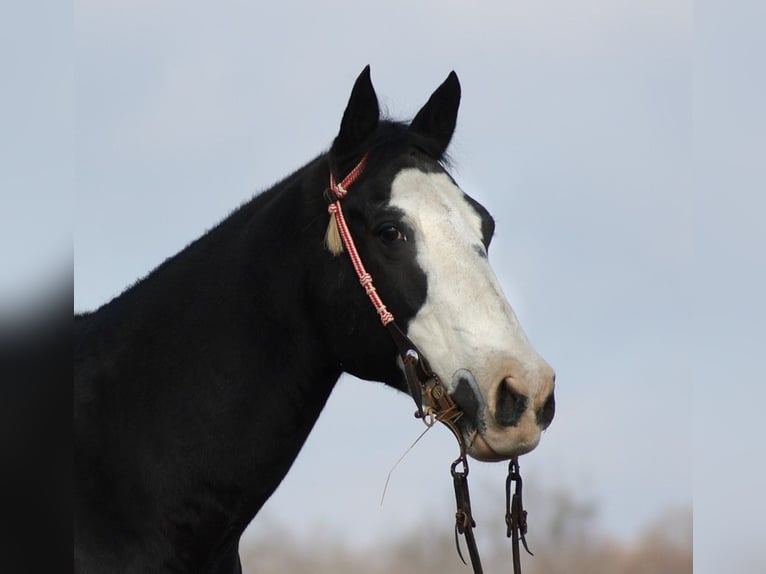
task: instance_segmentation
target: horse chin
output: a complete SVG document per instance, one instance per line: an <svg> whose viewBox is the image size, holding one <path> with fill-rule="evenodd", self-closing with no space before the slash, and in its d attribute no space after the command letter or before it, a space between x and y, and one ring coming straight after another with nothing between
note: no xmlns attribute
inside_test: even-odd
<svg viewBox="0 0 766 574"><path fill-rule="evenodd" d="M497 453L477 431L473 435L470 439L466 439L467 449L467 454L477 460L485 462L494 462L506 460L510 458Z"/></svg>
<svg viewBox="0 0 766 574"><path fill-rule="evenodd" d="M493 440L481 432L474 430L469 433L464 433L467 454L477 460L485 462L495 462L507 460L515 456L519 456L527 453L531 451L538 445L540 438L540 432L534 432L523 437L514 437L509 441L507 437L503 440Z"/></svg>

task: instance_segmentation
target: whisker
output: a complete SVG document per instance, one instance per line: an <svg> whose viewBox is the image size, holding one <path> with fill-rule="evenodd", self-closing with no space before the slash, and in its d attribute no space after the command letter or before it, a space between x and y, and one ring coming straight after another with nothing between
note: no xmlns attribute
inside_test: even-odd
<svg viewBox="0 0 766 574"><path fill-rule="evenodd" d="M380 502L380 506L382 507L389 483L391 477L394 471L401 462L406 456L432 427L433 424L426 427L417 438L405 451L399 458L392 467L388 473L382 493Z"/></svg>

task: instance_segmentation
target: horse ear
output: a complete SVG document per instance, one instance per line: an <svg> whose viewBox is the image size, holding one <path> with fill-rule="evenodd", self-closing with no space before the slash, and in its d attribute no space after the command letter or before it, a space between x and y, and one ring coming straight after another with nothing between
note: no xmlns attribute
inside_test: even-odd
<svg viewBox="0 0 766 574"><path fill-rule="evenodd" d="M355 149L377 129L379 118L379 107L377 97L370 78L370 68L368 64L363 70L356 80L341 122L340 130L333 143L332 154L337 158L349 153Z"/></svg>
<svg viewBox="0 0 766 574"><path fill-rule="evenodd" d="M422 107L410 124L410 129L434 140L438 147L437 151L440 156L446 151L455 129L461 93L460 84L456 73L452 71L447 78L433 93L426 104Z"/></svg>

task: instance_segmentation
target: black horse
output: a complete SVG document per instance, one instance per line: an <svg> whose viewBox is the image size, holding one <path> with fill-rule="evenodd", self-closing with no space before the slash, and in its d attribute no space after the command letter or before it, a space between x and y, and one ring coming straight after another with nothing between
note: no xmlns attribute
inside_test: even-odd
<svg viewBox="0 0 766 574"><path fill-rule="evenodd" d="M341 181L364 158L365 166L343 200L345 220L376 288L402 330L423 352L465 414L459 423L472 457L500 461L534 448L553 415L553 371L530 347L490 268L486 253L495 225L486 210L463 193L444 169L444 156L455 127L461 90L453 71L409 125L380 119L377 99L367 67L356 81L332 148L231 214L220 224L97 311L74 317L75 565L76 572L239 572L239 536L288 472L342 371L408 391L397 347L367 299L347 255L327 243L329 174Z"/></svg>

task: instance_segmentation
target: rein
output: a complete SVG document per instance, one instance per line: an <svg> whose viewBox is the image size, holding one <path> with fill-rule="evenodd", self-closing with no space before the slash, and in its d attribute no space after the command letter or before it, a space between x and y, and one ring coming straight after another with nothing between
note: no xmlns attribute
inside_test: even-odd
<svg viewBox="0 0 766 574"><path fill-rule="evenodd" d="M393 315L386 307L373 284L373 278L364 266L347 225L340 201L348 194L348 189L363 172L368 160L367 153L339 184L330 170L329 187L324 193L330 216L329 231L335 226L360 282L377 313L383 326L387 329L397 348L403 365L408 388L417 408L415 415L431 428L437 421L448 427L457 440L460 454L450 467L456 499L455 543L459 557L465 563L459 544L459 535L464 536L474 574L484 574L473 530L476 524L472 514L467 477L469 472L465 440L456 423L463 416L463 412L450 396L437 374L431 368L425 356L398 326ZM522 485L517 456L510 459L506 487L506 513L507 537L511 538L514 574L521 574L519 540L526 550L532 556L526 542L527 524L522 502Z"/></svg>

